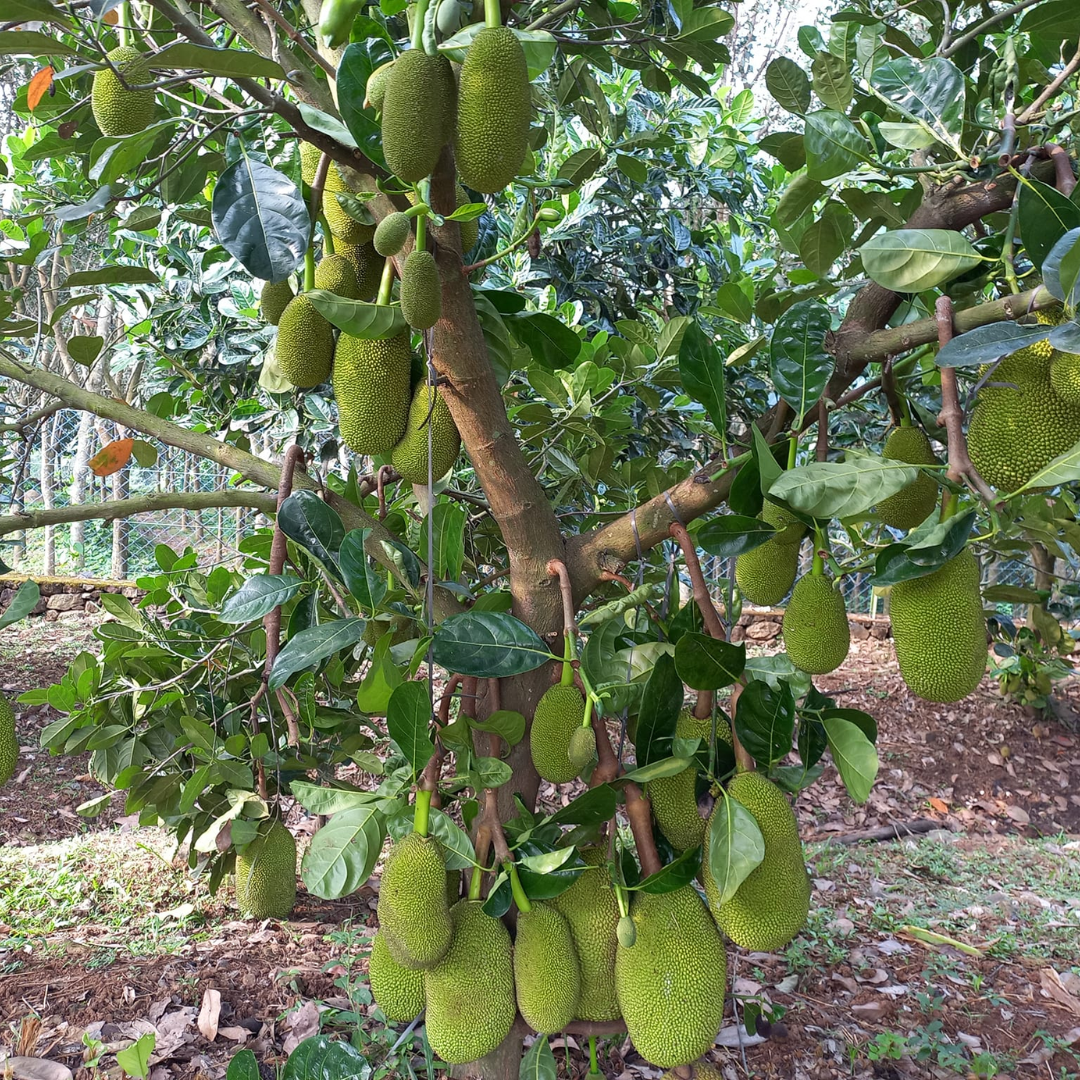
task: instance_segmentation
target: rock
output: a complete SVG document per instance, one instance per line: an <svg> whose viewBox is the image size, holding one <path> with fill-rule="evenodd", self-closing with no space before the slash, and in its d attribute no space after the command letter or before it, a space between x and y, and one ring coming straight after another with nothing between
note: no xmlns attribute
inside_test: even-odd
<svg viewBox="0 0 1080 1080"><path fill-rule="evenodd" d="M863 622L849 620L849 628L851 641L860 641L867 640L870 636L870 630Z"/></svg>
<svg viewBox="0 0 1080 1080"><path fill-rule="evenodd" d="M81 610L84 602L80 596L76 595L59 593L48 596L47 608L51 610L62 611L68 611Z"/></svg>
<svg viewBox="0 0 1080 1080"><path fill-rule="evenodd" d="M55 609L50 609L45 611L45 621L57 621L59 618L60 612Z"/></svg>
<svg viewBox="0 0 1080 1080"><path fill-rule="evenodd" d="M729 639L731 643L736 644L741 643L746 638L746 630L744 626L740 624L732 628Z"/></svg>
<svg viewBox="0 0 1080 1080"><path fill-rule="evenodd" d="M100 612L100 604L92 600L88 599L85 604L84 611L87 614L95 614Z"/></svg>
<svg viewBox="0 0 1080 1080"><path fill-rule="evenodd" d="M876 640L885 640L891 636L891 627L889 623L885 622L877 622L872 625L870 629L870 636Z"/></svg>
<svg viewBox="0 0 1080 1080"><path fill-rule="evenodd" d="M780 624L774 621L767 619L754 622L746 628L746 637L752 640L759 641L768 641L777 637L780 632Z"/></svg>

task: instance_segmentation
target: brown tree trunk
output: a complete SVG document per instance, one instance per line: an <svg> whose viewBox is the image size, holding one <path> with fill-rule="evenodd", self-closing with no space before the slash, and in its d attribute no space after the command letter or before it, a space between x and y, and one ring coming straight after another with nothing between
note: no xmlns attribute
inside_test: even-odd
<svg viewBox="0 0 1080 1080"><path fill-rule="evenodd" d="M56 413L41 424L39 433L40 443L39 483L43 508L47 510L54 508L54 475L56 434L60 423L61 413ZM43 573L47 576L55 576L55 527L49 526L44 529L43 544Z"/></svg>

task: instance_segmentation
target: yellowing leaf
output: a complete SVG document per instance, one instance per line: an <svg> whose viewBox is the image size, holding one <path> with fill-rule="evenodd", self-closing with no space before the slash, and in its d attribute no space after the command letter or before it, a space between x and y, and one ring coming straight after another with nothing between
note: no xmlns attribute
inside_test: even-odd
<svg viewBox="0 0 1080 1080"><path fill-rule="evenodd" d="M134 438L128 438L110 442L98 452L87 464L95 475L102 477L111 475L117 472L127 464L131 457L134 444Z"/></svg>

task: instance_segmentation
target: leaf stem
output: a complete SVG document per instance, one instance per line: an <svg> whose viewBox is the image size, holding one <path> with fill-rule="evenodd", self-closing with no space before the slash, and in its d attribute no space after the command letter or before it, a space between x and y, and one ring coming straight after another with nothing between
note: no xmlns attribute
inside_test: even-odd
<svg viewBox="0 0 1080 1080"><path fill-rule="evenodd" d="M787 469L791 470L795 468L799 439L796 432L790 436L789 443L787 465Z"/></svg>
<svg viewBox="0 0 1080 1080"><path fill-rule="evenodd" d="M508 255L527 242L529 238L537 227L541 219L537 213L530 225L519 238L511 242L507 247L485 259L462 267L462 273L467 274L484 267Z"/></svg>
<svg viewBox="0 0 1080 1080"><path fill-rule="evenodd" d="M429 4L429 0L418 0L413 13L413 21L410 40L411 47L423 51L423 34L426 15Z"/></svg>

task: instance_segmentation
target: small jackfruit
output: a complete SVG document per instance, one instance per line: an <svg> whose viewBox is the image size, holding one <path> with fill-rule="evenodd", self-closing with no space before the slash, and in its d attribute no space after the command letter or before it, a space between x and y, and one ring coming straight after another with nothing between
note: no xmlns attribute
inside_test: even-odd
<svg viewBox="0 0 1080 1080"><path fill-rule="evenodd" d="M429 426L432 452L430 473L432 483L439 481L450 471L460 452L460 437L444 398L437 388L429 388L425 382L416 387L410 406L404 435L391 451L391 463L405 481L416 484L427 484L429 477Z"/></svg>
<svg viewBox="0 0 1080 1080"><path fill-rule="evenodd" d="M530 730L530 751L534 767L542 778L553 783L566 783L576 778L581 770L569 758L569 746L576 730L582 729L585 702L579 690L573 685L558 684L549 688L537 703Z"/></svg>
<svg viewBox="0 0 1080 1080"><path fill-rule="evenodd" d="M390 69L382 103L382 146L388 168L404 182L414 184L432 174L443 147L451 137L456 109L456 85L450 61L442 55L430 56L422 49L412 48L401 54Z"/></svg>
<svg viewBox="0 0 1080 1080"><path fill-rule="evenodd" d="M1057 353L1050 370L1051 387L1056 395L1067 405L1075 409L1080 409L1080 354L1072 353Z"/></svg>
<svg viewBox="0 0 1080 1080"><path fill-rule="evenodd" d="M451 1064L461 1064L479 1059L494 1051L510 1032L516 1013L512 951L509 933L501 921L485 914L480 903L466 899L458 902L451 910L452 944L441 960L425 973L426 1031L431 1047L442 1060Z"/></svg>
<svg viewBox="0 0 1080 1080"><path fill-rule="evenodd" d="M534 903L530 911L519 913L513 955L515 981L518 1009L528 1025L539 1033L553 1034L564 1029L576 1015L580 995L581 979L580 969L568 921L553 907L542 903Z"/></svg>
<svg viewBox="0 0 1080 1080"><path fill-rule="evenodd" d="M15 729L14 713L11 704L4 696L0 694L0 788L14 775L19 749Z"/></svg>
<svg viewBox="0 0 1080 1080"><path fill-rule="evenodd" d="M701 877L710 910L720 929L736 944L755 951L773 951L786 945L806 925L811 890L795 817L789 802L781 789L759 773L745 772L736 775L728 784L728 795L747 809L757 821L765 846L764 859L747 877L731 899L721 905L718 886L710 872L707 858L703 863ZM708 824L712 829L724 800L719 799Z"/></svg>
<svg viewBox="0 0 1080 1080"><path fill-rule="evenodd" d="M760 546L736 558L736 582L745 598L756 605L769 607L779 604L791 588L796 576L798 567L799 549L796 544L780 544L775 537Z"/></svg>
<svg viewBox="0 0 1080 1080"><path fill-rule="evenodd" d="M411 228L410 220L405 213L398 211L385 216L376 228L373 242L375 250L381 255L388 257L396 254L402 249L409 235Z"/></svg>
<svg viewBox="0 0 1080 1080"><path fill-rule="evenodd" d="M280 282L265 282L260 293L260 310L264 320L269 325L278 325L282 314L294 295L291 282L287 279Z"/></svg>
<svg viewBox="0 0 1080 1080"><path fill-rule="evenodd" d="M413 250L406 259L402 271L400 290L401 312L408 324L416 330L425 330L435 326L441 316L441 283L438 267L432 253L426 250Z"/></svg>
<svg viewBox="0 0 1080 1080"><path fill-rule="evenodd" d="M371 243L352 245L338 243L337 253L347 258L352 264L356 275L358 288L358 299L367 303L375 300L378 293L385 260L378 255Z"/></svg>
<svg viewBox="0 0 1080 1080"><path fill-rule="evenodd" d="M620 917L616 933L618 945L623 948L633 948L636 943L637 937L636 926L632 917L628 914Z"/></svg>
<svg viewBox="0 0 1080 1080"><path fill-rule="evenodd" d="M113 69L105 68L95 73L92 81L91 106L95 121L104 135L115 137L134 134L143 130L152 122L155 110L155 99L153 90L133 90L126 87L150 83L151 77L146 55L129 46L120 46L107 53L107 58L123 79L123 84Z"/></svg>
<svg viewBox="0 0 1080 1080"><path fill-rule="evenodd" d="M306 295L300 293L288 303L279 319L275 353L277 364L283 376L297 387L308 388L318 385L329 377L334 355L334 339L332 326L318 311Z"/></svg>
<svg viewBox="0 0 1080 1080"><path fill-rule="evenodd" d="M847 656L850 645L850 632L843 595L829 576L809 574L803 577L795 585L783 617L782 628L785 647L789 658L796 667L810 674L826 674L838 668Z"/></svg>
<svg viewBox="0 0 1080 1080"><path fill-rule="evenodd" d="M376 934L372 941L368 972L371 992L376 1003L388 1019L393 1022L412 1022L425 1008L423 972L405 967L394 960L382 934Z"/></svg>
<svg viewBox="0 0 1080 1080"><path fill-rule="evenodd" d="M342 254L325 255L316 266L314 282L316 288L328 291L338 296L356 300L360 299L359 290L355 269L350 259Z"/></svg>
<svg viewBox="0 0 1080 1080"><path fill-rule="evenodd" d="M236 857L237 900L242 913L251 918L286 918L295 904L297 848L293 836L280 820L275 820L266 832L259 835Z"/></svg>
<svg viewBox="0 0 1080 1080"><path fill-rule="evenodd" d="M374 70L368 78L365 90L365 107L371 107L379 111L382 109L388 78L394 61L389 61Z"/></svg>
<svg viewBox="0 0 1080 1080"><path fill-rule="evenodd" d="M966 548L930 575L898 583L892 587L889 608L894 643L901 674L908 687L919 697L936 703L951 703L963 699L979 685L985 669L987 653L986 628L980 593L980 574L977 561L970 549Z"/></svg>
<svg viewBox="0 0 1080 1080"><path fill-rule="evenodd" d="M894 528L908 530L921 523L934 509L937 503L938 487L932 478L921 471L915 480L893 495L883 500L877 507L878 515L885 524ZM937 460L928 438L921 428L909 426L895 428L886 439L882 454L885 459L920 465L936 464Z"/></svg>
<svg viewBox="0 0 1080 1080"><path fill-rule="evenodd" d="M726 975L726 959L723 943L697 891L689 885L669 893L636 893L630 910L637 931L634 947L618 946L615 968L618 1001L633 1045L645 1060L664 1069L689 1063L707 1052L713 1045L723 1019Z"/></svg>
<svg viewBox="0 0 1080 1080"><path fill-rule="evenodd" d="M485 27L473 39L461 68L455 151L457 169L464 183L478 192L491 194L500 191L514 178L528 147L531 112L531 96L527 64L523 48L512 30L506 27Z"/></svg>
<svg viewBox="0 0 1080 1080"><path fill-rule="evenodd" d="M322 207L328 225L334 237L349 245L360 245L369 243L373 237L375 225L355 220L344 208L338 194L352 194L351 190L345 182L336 163L331 162L326 177L323 190Z"/></svg>
<svg viewBox="0 0 1080 1080"><path fill-rule="evenodd" d="M593 760L596 754L596 737L592 726L582 727L572 733L568 745L567 752L570 762L578 769L579 773Z"/></svg>
<svg viewBox="0 0 1080 1080"><path fill-rule="evenodd" d="M772 538L773 542L783 546L798 546L806 533L807 527L799 518L784 508L773 502L766 500L763 504L760 516L762 520L774 526L777 531Z"/></svg>
<svg viewBox="0 0 1080 1080"><path fill-rule="evenodd" d="M429 969L445 955L450 946L453 931L447 901L445 864L438 841L413 831L396 843L387 857L380 884L377 909L380 927L390 953L396 962L411 969Z"/></svg>
<svg viewBox="0 0 1080 1080"><path fill-rule="evenodd" d="M391 450L405 433L409 404L409 386L411 359L408 333L389 339L360 339L341 333L334 355L333 386L339 414L339 428L342 439L355 453L376 454Z"/></svg>

